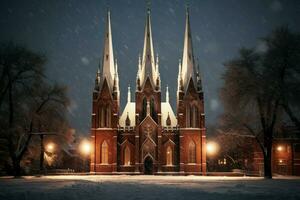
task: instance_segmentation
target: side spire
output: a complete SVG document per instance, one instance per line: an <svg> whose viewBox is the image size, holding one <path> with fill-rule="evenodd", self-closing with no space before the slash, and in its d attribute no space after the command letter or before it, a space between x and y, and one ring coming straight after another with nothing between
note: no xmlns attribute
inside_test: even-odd
<svg viewBox="0 0 300 200"><path fill-rule="evenodd" d="M100 61L99 64L96 75L95 81L95 85L94 89L97 91L99 91L99 86L101 82L101 78L100 67Z"/></svg>
<svg viewBox="0 0 300 200"><path fill-rule="evenodd" d="M131 90L130 85L128 85L128 89L127 102L130 103L131 101Z"/></svg>
<svg viewBox="0 0 300 200"><path fill-rule="evenodd" d="M166 91L166 101L168 104L169 100L169 89L167 84Z"/></svg>
<svg viewBox="0 0 300 200"><path fill-rule="evenodd" d="M195 63L193 51L192 38L191 34L190 21L189 10L189 6L187 6L186 9L186 22L184 40L184 46L183 53L181 70L182 76L182 80L183 86L185 89L191 77L194 80L192 81L196 81L195 76L196 76Z"/></svg>
<svg viewBox="0 0 300 200"><path fill-rule="evenodd" d="M114 55L113 53L112 34L111 27L110 10L108 9L107 13L106 24L106 28L105 33L103 53L102 62L102 70L103 80L106 78L110 88L113 88L115 73Z"/></svg>

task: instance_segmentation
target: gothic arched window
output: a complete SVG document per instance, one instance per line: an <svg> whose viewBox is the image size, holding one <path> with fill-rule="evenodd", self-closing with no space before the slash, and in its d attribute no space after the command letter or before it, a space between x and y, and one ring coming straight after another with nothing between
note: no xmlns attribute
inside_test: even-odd
<svg viewBox="0 0 300 200"><path fill-rule="evenodd" d="M146 117L147 109L147 100L145 96L142 103L142 112L141 121Z"/></svg>
<svg viewBox="0 0 300 200"><path fill-rule="evenodd" d="M105 107L105 120L104 127L110 127L111 115L111 109L110 105L107 105L106 109Z"/></svg>
<svg viewBox="0 0 300 200"><path fill-rule="evenodd" d="M130 150L128 146L126 146L124 150L124 164L125 166L129 166L130 164Z"/></svg>
<svg viewBox="0 0 300 200"><path fill-rule="evenodd" d="M101 107L100 112L100 127L105 127L105 111L103 107Z"/></svg>
<svg viewBox="0 0 300 200"><path fill-rule="evenodd" d="M108 145L105 139L101 146L101 164L108 164Z"/></svg>
<svg viewBox="0 0 300 200"><path fill-rule="evenodd" d="M188 163L196 163L196 146L194 142L195 141L190 141L188 148Z"/></svg>
<svg viewBox="0 0 300 200"><path fill-rule="evenodd" d="M151 98L150 105L150 114L153 120L156 121L158 121L156 119L155 104L154 100L155 99Z"/></svg>
<svg viewBox="0 0 300 200"><path fill-rule="evenodd" d="M172 149L169 145L167 148L166 155L166 165L173 165L173 154Z"/></svg>
<svg viewBox="0 0 300 200"><path fill-rule="evenodd" d="M198 108L194 105L192 108L192 113L191 126L195 128L198 127Z"/></svg>
<svg viewBox="0 0 300 200"><path fill-rule="evenodd" d="M186 105L186 127L191 127L191 110L190 105Z"/></svg>

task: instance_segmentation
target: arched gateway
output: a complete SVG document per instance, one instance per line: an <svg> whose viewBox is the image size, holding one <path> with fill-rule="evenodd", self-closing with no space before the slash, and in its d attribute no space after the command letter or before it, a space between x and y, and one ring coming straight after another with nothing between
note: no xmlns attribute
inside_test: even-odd
<svg viewBox="0 0 300 200"><path fill-rule="evenodd" d="M148 175L152 175L153 173L153 161L151 157L149 156L147 156L144 161L144 174Z"/></svg>

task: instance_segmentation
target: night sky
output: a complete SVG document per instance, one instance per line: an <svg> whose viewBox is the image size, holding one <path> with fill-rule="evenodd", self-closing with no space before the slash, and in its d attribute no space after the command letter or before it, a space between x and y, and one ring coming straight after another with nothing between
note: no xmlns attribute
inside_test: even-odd
<svg viewBox="0 0 300 200"><path fill-rule="evenodd" d="M132 98L134 98L135 81L137 72L138 56L142 52L146 9L146 2L142 0L91 0L87 1L77 0L27 0L23 1L1 0L0 7L0 42L7 41L13 41L24 45L35 51L45 54L48 59L46 67L49 81L62 83L69 87L69 95L71 102L68 115L72 126L80 133L88 134L90 126L91 106L95 75L102 54L107 3L109 5L111 12L113 41L115 56L118 60L121 91L121 99L122 111L126 101L128 83L132 86ZM248 0L228 0L224 1L216 0L190 0L191 26L195 58L199 58L201 74L205 98L205 110L208 124L213 124L217 122L217 118L222 112L222 107L218 95L222 82L221 76L224 71L223 63L237 55L238 49L244 46L257 48L258 51L264 51L265 45L257 39L264 37L279 25L287 25L294 31L300 31L300 0ZM155 54L158 53L160 58L160 71L162 83L162 99L165 100L165 86L169 85L171 102L175 112L178 65L178 61L182 56L185 15L185 1L173 0L151 0L152 30Z"/></svg>

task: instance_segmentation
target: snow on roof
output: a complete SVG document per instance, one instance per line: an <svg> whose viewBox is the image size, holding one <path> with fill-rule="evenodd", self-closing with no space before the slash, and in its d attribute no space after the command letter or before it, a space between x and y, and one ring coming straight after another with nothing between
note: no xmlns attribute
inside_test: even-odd
<svg viewBox="0 0 300 200"><path fill-rule="evenodd" d="M171 125L169 126L173 127L177 126L177 120L172 108L169 102L162 102L161 105L161 119L162 125L163 127L167 127L167 121L166 123L168 116L169 115L171 121Z"/></svg>
<svg viewBox="0 0 300 200"><path fill-rule="evenodd" d="M177 126L177 120L172 108L169 102L162 102L161 105L161 114L162 126L164 127L173 127ZM127 103L120 117L119 122L120 127L126 127L126 122L127 114L130 120L130 126L135 126L135 102L127 102ZM169 114L171 125L169 126L167 124L167 119Z"/></svg>
<svg viewBox="0 0 300 200"><path fill-rule="evenodd" d="M127 103L121 116L120 115L119 124L121 127L125 127L126 125L126 119L128 114L130 121L130 126L135 126L135 102L127 102Z"/></svg>

